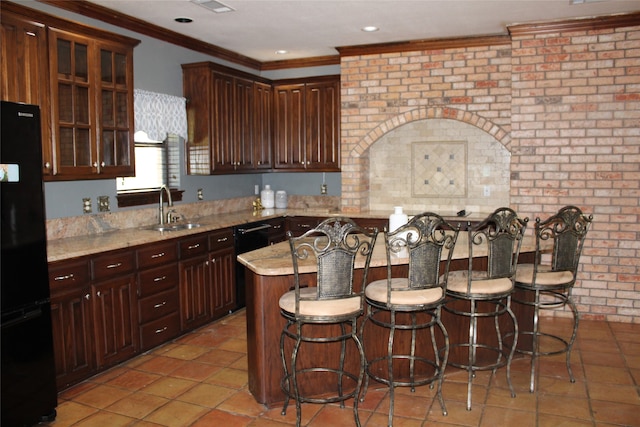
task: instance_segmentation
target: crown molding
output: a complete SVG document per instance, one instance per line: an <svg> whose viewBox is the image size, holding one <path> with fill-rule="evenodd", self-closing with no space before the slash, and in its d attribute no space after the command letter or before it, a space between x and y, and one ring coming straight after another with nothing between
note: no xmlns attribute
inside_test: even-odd
<svg viewBox="0 0 640 427"><path fill-rule="evenodd" d="M310 67L333 65L337 65L340 64L340 55L331 55L329 56L324 56L305 58L264 62L262 63L261 70L271 70L295 68Z"/></svg>
<svg viewBox="0 0 640 427"><path fill-rule="evenodd" d="M346 56L353 56L399 52L448 49L455 48L473 47L493 45L511 44L510 36L506 35L491 35L468 37L433 39L411 41L386 43L365 45L336 47L341 57Z"/></svg>
<svg viewBox="0 0 640 427"><path fill-rule="evenodd" d="M640 26L640 11L630 13L584 18L580 18L532 23L518 24L507 26L508 31L511 36L519 36L543 34L572 31L584 31L636 26Z"/></svg>

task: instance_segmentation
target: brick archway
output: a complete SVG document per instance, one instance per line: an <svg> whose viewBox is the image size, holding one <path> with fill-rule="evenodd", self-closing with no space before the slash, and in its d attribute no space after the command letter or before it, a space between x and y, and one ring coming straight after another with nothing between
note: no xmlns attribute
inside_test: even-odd
<svg viewBox="0 0 640 427"><path fill-rule="evenodd" d="M369 149L376 141L389 132L401 126L411 122L428 119L450 119L469 124L491 135L511 152L511 135L504 128L488 119L471 112L448 107L421 107L401 114L388 119L371 130L354 145L342 151L348 155L348 164L343 159L342 172L342 193L341 202L343 211L347 212L358 213L368 208L369 204L369 184L368 180L369 168Z"/></svg>
<svg viewBox="0 0 640 427"><path fill-rule="evenodd" d="M350 150L349 155L355 157L359 157L366 153L369 147L382 136L400 126L415 121L427 119L448 119L457 120L474 126L490 134L506 147L510 151L511 138L509 133L500 126L485 118L474 113L458 109L446 107L424 107L412 110L391 118L380 124L373 129L357 144Z"/></svg>

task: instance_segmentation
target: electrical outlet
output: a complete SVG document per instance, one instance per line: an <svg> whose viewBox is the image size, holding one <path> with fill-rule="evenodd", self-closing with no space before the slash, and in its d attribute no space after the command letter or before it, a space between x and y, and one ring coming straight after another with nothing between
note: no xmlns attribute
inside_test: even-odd
<svg viewBox="0 0 640 427"><path fill-rule="evenodd" d="M321 192L319 192L323 195L326 195L327 193L327 186L326 184L322 184L321 187Z"/></svg>
<svg viewBox="0 0 640 427"><path fill-rule="evenodd" d="M483 188L483 193L484 197L490 197L491 193L491 190L489 185L485 185Z"/></svg>
<svg viewBox="0 0 640 427"><path fill-rule="evenodd" d="M91 198L84 198L82 199L83 207L83 213L86 214L92 213L92 205Z"/></svg>
<svg viewBox="0 0 640 427"><path fill-rule="evenodd" d="M204 189L201 188L197 189L197 200L202 201L204 197L203 196L203 190Z"/></svg>
<svg viewBox="0 0 640 427"><path fill-rule="evenodd" d="M110 211L110 207L109 196L98 196L98 211L101 212L108 212Z"/></svg>

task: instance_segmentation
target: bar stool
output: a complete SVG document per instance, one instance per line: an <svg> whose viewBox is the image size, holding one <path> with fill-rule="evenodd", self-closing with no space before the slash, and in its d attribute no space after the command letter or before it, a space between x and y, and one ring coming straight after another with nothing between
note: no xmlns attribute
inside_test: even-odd
<svg viewBox="0 0 640 427"><path fill-rule="evenodd" d="M364 372L365 359L361 341L358 335L357 320L363 313L364 290L373 249L378 230L368 231L358 226L349 218L330 218L296 238L288 231L294 270L294 288L280 298L279 305L286 322L281 334L280 346L284 375L280 384L286 396L282 412L285 416L289 400L294 399L296 406L296 425L301 426L301 403L328 403L341 402L342 408L346 399L354 398L353 410L356 425L360 426L358 411L358 403ZM301 385L317 384L320 374L334 374L338 380L330 391L316 387L305 387L301 390ZM353 341L357 349L359 369L356 373L348 371L347 344L349 340ZM340 343L339 360L330 362L322 350L332 343ZM292 351L288 354L285 349L285 341L287 337L294 340ZM362 282L354 287L354 266L358 268L357 275L362 274ZM302 360L315 366L299 366L300 356L305 350L307 354ZM317 286L309 286L311 280L306 272L315 277ZM345 392L345 385L354 386ZM301 343L309 343L306 347Z"/></svg>
<svg viewBox="0 0 640 427"><path fill-rule="evenodd" d="M467 318L469 322L468 342L450 344L450 350L467 348L467 360L449 361L449 365L467 370L468 374L467 402L466 409L471 410L472 384L476 371L491 370L495 373L497 369L506 365L507 382L513 398L515 394L511 381L510 370L512 358L517 344L518 328L517 320L510 307L519 252L528 220L518 218L516 212L509 208L499 208L476 226L467 225L468 270L450 272L447 290L448 299L444 307L447 312ZM505 313L513 322L513 332L507 335L513 336L513 344L507 349L503 341L507 334L501 334L500 319ZM497 343L486 333L479 333L478 319L493 319Z"/></svg>
<svg viewBox="0 0 640 427"><path fill-rule="evenodd" d="M390 400L388 425L392 427L394 407L394 387L409 386L413 392L416 386L437 383L437 394L444 416L447 412L442 395L442 381L447 362L449 340L447 331L441 321L441 307L444 300L450 263L460 226L454 227L437 214L424 213L415 216L406 224L394 231L384 233L387 262L387 278L371 282L365 289L367 314L361 326L362 336L368 323L389 329L386 353L381 356L367 359L365 385L361 400L365 398L370 377L389 387ZM407 274L400 277L392 277L393 258L408 257L409 262ZM410 343L395 342L397 332L400 337L406 331L410 332ZM442 345L438 345L434 329L437 325L442 335ZM417 339L420 331L429 332L424 339Z"/></svg>
<svg viewBox="0 0 640 427"><path fill-rule="evenodd" d="M531 350L516 349L518 352L530 355L531 359L530 378L530 393L535 391L535 370L538 357L566 353L566 365L571 383L575 382L570 363L571 352L576 337L580 315L572 298L572 290L575 283L584 242L592 221L593 215L587 216L576 206L565 206L554 215L543 221L538 216L535 223L535 256L533 264L520 264L516 273L515 282L516 289L524 291L530 298L513 298L514 302L533 307L533 326L531 331L519 331L520 335L532 336ZM560 336L540 331L539 322L540 310L560 309L566 306L570 308L573 319L573 326L570 338ZM540 350L540 341L543 336L561 344L559 349L544 351Z"/></svg>

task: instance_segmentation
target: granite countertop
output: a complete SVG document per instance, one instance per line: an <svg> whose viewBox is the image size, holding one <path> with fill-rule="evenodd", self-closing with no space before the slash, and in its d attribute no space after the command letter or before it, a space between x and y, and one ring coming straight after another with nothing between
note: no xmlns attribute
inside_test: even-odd
<svg viewBox="0 0 640 427"><path fill-rule="evenodd" d="M126 228L103 233L49 240L47 244L47 257L49 262L53 262L120 249L187 236L223 228L230 227L266 219L287 216L307 216L322 217L341 216L357 218L388 218L390 213L386 211L371 211L356 213L350 213L342 212L338 209L316 208L309 208L305 209L266 209L255 213L251 210L211 215L190 219L201 226L190 230L170 231L163 232L151 230L149 225L131 228ZM463 219L467 221L471 221L481 219L485 217L471 214ZM450 215L442 214L451 220L456 219L454 211ZM409 215L415 214L408 211Z"/></svg>
<svg viewBox="0 0 640 427"><path fill-rule="evenodd" d="M282 242L277 244L238 255L237 260L258 275L269 276L288 275L293 274L293 268L289 242ZM375 244L374 249L370 263L370 267L382 267L387 265L387 261L383 236L379 234ZM467 233L460 232L451 259L465 259L469 257ZM316 272L316 263L315 258L299 262L299 273ZM535 251L535 240L533 236L525 235L521 248L522 253ZM399 255L391 256L391 265L400 265L408 263L408 255ZM479 247L474 249L474 257L486 256L486 247ZM363 263L356 262L356 268L363 268Z"/></svg>

